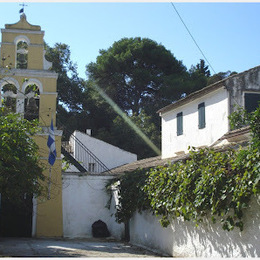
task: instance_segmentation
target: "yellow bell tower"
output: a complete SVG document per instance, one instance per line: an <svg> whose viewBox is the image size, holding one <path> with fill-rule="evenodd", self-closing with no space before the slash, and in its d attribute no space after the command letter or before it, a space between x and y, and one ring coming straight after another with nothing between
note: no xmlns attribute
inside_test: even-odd
<svg viewBox="0 0 260 260"><path fill-rule="evenodd" d="M9 104L13 111L19 113L25 118L29 120L37 118L42 129L41 133L34 137L37 144L38 144L41 161L46 167L44 173L46 177L46 196L39 198L33 200L32 232L32 236L43 237L61 237L63 233L62 200L61 154L61 141L62 131L56 129L57 76L57 73L50 71L52 64L45 59L44 40L44 31L42 31L40 26L32 25L28 22L24 13L20 17L20 21L14 24L6 24L4 29L0 30L2 34L1 51L0 78L0 107L4 99L9 100ZM47 141L52 118L53 118L54 132L57 155L54 165L50 168L48 161L49 149L47 146Z"/></svg>

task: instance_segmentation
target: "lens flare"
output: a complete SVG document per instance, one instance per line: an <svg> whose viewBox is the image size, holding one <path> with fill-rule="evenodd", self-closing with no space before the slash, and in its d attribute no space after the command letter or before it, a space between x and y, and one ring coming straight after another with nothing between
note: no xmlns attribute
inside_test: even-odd
<svg viewBox="0 0 260 260"><path fill-rule="evenodd" d="M123 119L144 141L157 155L159 155L161 154L160 149L158 149L156 145L154 145L151 141L132 121L119 107L102 89L95 84L92 85L92 86L105 100L114 110L117 114L123 118Z"/></svg>

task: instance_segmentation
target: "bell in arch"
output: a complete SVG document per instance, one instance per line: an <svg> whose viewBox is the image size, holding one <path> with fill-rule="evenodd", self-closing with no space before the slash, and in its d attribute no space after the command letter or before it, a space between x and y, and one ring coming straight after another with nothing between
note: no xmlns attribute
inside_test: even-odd
<svg viewBox="0 0 260 260"><path fill-rule="evenodd" d="M17 56L18 68L27 68L27 54L22 53L18 53Z"/></svg>
<svg viewBox="0 0 260 260"><path fill-rule="evenodd" d="M24 118L28 120L32 120L38 118L39 114L38 107L36 103L36 101L34 97L30 97L32 98L29 98L26 108L25 114Z"/></svg>

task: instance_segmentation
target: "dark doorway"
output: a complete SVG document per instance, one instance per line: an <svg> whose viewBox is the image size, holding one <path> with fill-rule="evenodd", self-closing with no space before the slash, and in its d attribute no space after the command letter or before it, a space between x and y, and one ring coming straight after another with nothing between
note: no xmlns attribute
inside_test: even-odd
<svg viewBox="0 0 260 260"><path fill-rule="evenodd" d="M23 194L19 203L15 203L2 196L1 198L0 221L0 236L5 237L32 237L32 209L33 205L32 201L32 197L27 194Z"/></svg>

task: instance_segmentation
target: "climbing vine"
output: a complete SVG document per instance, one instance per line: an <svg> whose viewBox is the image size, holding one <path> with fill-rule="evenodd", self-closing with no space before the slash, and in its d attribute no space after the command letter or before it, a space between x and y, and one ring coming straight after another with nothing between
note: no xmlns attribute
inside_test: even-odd
<svg viewBox="0 0 260 260"><path fill-rule="evenodd" d="M249 114L243 111L239 110L230 117L231 126L240 127L248 123L252 133L252 142L246 147L241 147L237 149L230 148L224 151L218 151L208 148L196 150L195 148L191 148L189 154L189 158L185 160L181 160L168 166L159 166L155 168L138 170L123 175L118 180L119 202L116 213L116 218L118 222L123 222L131 218L133 214L136 210L151 209L156 215L160 217L160 222L163 227L167 227L172 219L176 217L181 217L185 220L190 221L194 221L197 225L205 219L204 216L210 216L213 223L220 221L224 230L232 230L237 226L242 232L243 228L243 217L253 195L260 194L260 187L259 183L260 177L260 107L254 112Z"/></svg>
<svg viewBox="0 0 260 260"><path fill-rule="evenodd" d="M147 178L146 173L147 169L138 169L134 171L126 173L120 177L115 179L111 179L107 184L107 189L110 194L112 186L117 189L119 197L119 202L116 206L116 211L115 215L117 223L124 223L128 221L133 215L136 210L140 212L150 208L150 203L149 203L147 194L143 190L144 185ZM110 206L110 202L109 200L108 206Z"/></svg>
<svg viewBox="0 0 260 260"><path fill-rule="evenodd" d="M147 180L144 189L148 195L150 200L150 204L156 215L161 216L160 222L165 228L170 222L171 218L182 216L184 220L193 220L197 224L203 221L203 216L210 215L213 222L215 223L219 216L224 230L231 230L236 226L243 230L243 210L249 206L250 199L253 194L259 193L260 155L259 151L250 151L250 149L245 149L237 151L230 149L224 152L217 152L211 149L204 149L196 150L192 149L190 152L190 158L184 162L180 161L167 167L158 167L149 171Z"/></svg>

